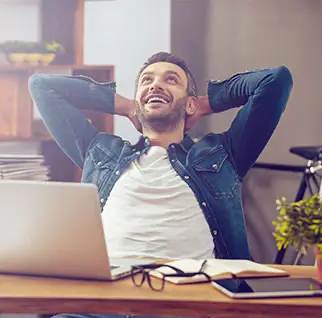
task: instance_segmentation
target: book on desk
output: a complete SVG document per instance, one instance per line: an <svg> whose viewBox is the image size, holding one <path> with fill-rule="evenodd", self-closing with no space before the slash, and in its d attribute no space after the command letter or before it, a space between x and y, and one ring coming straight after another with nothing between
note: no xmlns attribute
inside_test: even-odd
<svg viewBox="0 0 322 318"><path fill-rule="evenodd" d="M286 271L247 260L238 260L216 259L208 259L202 271L209 276L211 280L227 278L238 278L271 277L285 277L290 275ZM175 274L174 270L166 266L162 266L152 271L151 270L150 275L158 278L163 278L167 281L176 284L182 284L202 282L208 281L207 277L201 274L190 277L172 276L164 276L164 274ZM186 273L196 273L199 271L204 260L184 259L166 262L165 264L170 265Z"/></svg>

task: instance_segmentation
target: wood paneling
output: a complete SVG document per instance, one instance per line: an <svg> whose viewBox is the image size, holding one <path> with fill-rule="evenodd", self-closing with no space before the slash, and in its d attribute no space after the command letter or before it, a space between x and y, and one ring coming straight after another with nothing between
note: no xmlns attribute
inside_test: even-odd
<svg viewBox="0 0 322 318"><path fill-rule="evenodd" d="M41 3L41 40L50 42L54 40L63 45L65 49L65 54L57 56L54 62L56 64L66 64L83 63L83 30L84 0L42 0Z"/></svg>
<svg viewBox="0 0 322 318"><path fill-rule="evenodd" d="M29 74L26 72L6 72L4 73L0 73L0 85L1 89L0 100L0 138L31 138L31 127L32 117L30 96L28 90L27 83Z"/></svg>

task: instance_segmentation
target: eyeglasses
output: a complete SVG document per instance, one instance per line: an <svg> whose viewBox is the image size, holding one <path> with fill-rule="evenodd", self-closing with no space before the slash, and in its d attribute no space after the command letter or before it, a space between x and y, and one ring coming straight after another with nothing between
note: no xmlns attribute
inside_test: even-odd
<svg viewBox="0 0 322 318"><path fill-rule="evenodd" d="M160 291L164 290L165 280L168 277L193 277L197 275L201 275L205 276L208 281L211 281L211 277L207 274L203 272L203 270L208 260L202 262L199 271L195 272L185 272L179 269L167 264L150 264L144 265L132 266L131 273L131 279L135 286L141 287L146 279L149 286L152 290L156 291ZM167 273L157 272L163 277L159 279L155 278L151 278L150 271L161 267L166 267L174 271L174 273Z"/></svg>

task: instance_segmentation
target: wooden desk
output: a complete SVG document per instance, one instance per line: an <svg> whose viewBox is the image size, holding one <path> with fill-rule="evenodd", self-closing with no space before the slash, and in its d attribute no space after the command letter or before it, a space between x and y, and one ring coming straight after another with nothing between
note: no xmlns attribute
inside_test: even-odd
<svg viewBox="0 0 322 318"><path fill-rule="evenodd" d="M322 317L322 298L296 298L249 300L233 300L216 291L210 284L198 284L182 286L167 283L163 292L152 292L146 284L139 289L133 285L130 279L126 279L113 283L29 277L5 275L0 275L0 313L37 313L41 314L62 313L85 313L129 315L129 314L157 316L196 316L200 317L211 316L218 318L240 317L245 318L262 318L266 317L275 318L283 317L306 318ZM275 266L285 269L294 276L303 276L316 277L316 271L315 267L297 266Z"/></svg>

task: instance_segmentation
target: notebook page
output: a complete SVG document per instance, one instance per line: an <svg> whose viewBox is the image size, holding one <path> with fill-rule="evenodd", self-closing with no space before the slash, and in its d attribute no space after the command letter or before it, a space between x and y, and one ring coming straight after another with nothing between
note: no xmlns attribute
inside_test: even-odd
<svg viewBox="0 0 322 318"><path fill-rule="evenodd" d="M198 272L200 269L203 262L203 260L183 259L184 260L179 260L166 263L168 264L185 272L185 273ZM224 264L218 264L221 265L216 264L212 264L208 261L206 265L204 267L203 272L209 275L210 276L215 276L224 273L228 272L228 271ZM161 267L156 270L165 274L171 274L175 273L175 271L169 268L165 267Z"/></svg>
<svg viewBox="0 0 322 318"><path fill-rule="evenodd" d="M222 271L223 272L229 272L235 274L246 271L256 272L273 273L284 273L284 271L279 269L276 269L271 267L247 260L235 260L217 259L209 260L208 261L209 266L214 267L219 267Z"/></svg>

